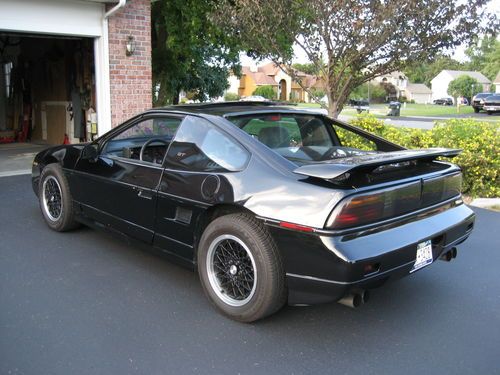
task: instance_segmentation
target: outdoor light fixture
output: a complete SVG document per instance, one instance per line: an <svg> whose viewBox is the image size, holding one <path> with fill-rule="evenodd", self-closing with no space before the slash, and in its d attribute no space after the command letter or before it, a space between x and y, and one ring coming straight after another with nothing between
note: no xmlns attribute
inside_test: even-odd
<svg viewBox="0 0 500 375"><path fill-rule="evenodd" d="M134 37L131 35L127 37L126 50L126 55L129 56L133 55L135 51L136 47L136 43Z"/></svg>

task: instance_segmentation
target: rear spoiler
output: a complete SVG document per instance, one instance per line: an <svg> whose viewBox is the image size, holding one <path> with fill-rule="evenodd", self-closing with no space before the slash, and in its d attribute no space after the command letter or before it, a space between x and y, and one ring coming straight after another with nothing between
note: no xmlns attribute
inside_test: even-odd
<svg viewBox="0 0 500 375"><path fill-rule="evenodd" d="M459 149L431 148L430 149L412 150L406 150L362 155L337 159L306 165L296 168L293 172L297 174L329 180L333 180L348 173L362 170L366 172L370 172L381 166L388 165L396 165L404 162L420 160L431 161L439 157L454 157L463 151Z"/></svg>

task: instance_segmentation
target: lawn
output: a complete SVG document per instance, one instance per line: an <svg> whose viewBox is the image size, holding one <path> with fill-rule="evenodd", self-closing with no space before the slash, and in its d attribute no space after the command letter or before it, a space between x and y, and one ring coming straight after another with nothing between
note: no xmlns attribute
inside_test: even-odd
<svg viewBox="0 0 500 375"><path fill-rule="evenodd" d="M429 104L414 104L406 103L406 107L403 103L401 110L401 116L445 116L457 114L456 106L445 106ZM372 104L370 107L370 112L378 117L386 117L388 110L387 104ZM459 114L470 114L474 112L471 106L461 106ZM352 115L356 114L356 110L352 107L346 106L342 112L345 115ZM298 106L308 108L320 108L319 104L313 103L299 103Z"/></svg>

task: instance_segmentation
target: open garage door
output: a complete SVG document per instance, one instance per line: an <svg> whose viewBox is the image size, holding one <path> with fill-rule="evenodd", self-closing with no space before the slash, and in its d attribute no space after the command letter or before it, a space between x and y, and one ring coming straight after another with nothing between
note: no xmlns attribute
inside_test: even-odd
<svg viewBox="0 0 500 375"><path fill-rule="evenodd" d="M0 141L33 141L51 144L60 144L68 141L72 143L90 140L97 130L92 124L96 117L96 101L94 55L94 43L92 38L51 36L43 35L0 32L0 60L2 68L0 82Z"/></svg>

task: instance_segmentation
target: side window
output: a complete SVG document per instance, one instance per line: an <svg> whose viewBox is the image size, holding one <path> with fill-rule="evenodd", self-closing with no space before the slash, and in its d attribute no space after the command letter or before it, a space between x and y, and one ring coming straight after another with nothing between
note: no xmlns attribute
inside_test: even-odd
<svg viewBox="0 0 500 375"><path fill-rule="evenodd" d="M367 151L377 151L377 147L375 143L367 139L362 136L343 128L333 125L334 129L339 139L341 146L346 147Z"/></svg>
<svg viewBox="0 0 500 375"><path fill-rule="evenodd" d="M192 116L187 116L183 121L168 152L167 159L168 166L172 168L193 171L222 172L242 170L248 162L250 155L242 146L204 119Z"/></svg>
<svg viewBox="0 0 500 375"><path fill-rule="evenodd" d="M158 164L162 164L168 147L182 120L181 118L169 117L156 117L143 120L127 128L106 142L102 154L106 155L139 160ZM141 159L141 148L143 150Z"/></svg>

